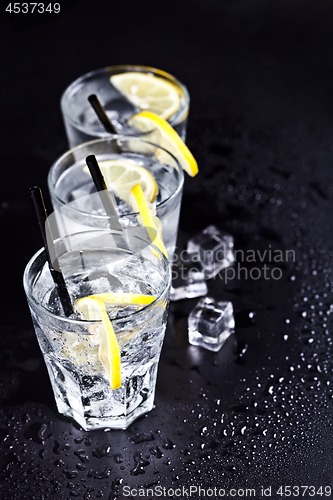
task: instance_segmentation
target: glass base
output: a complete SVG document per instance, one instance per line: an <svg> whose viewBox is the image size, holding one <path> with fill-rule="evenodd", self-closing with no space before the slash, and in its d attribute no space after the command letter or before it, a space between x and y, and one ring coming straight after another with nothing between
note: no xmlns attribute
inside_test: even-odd
<svg viewBox="0 0 333 500"><path fill-rule="evenodd" d="M145 402L136 407L132 412L125 416L121 417L91 417L86 419L72 408L64 405L62 401L56 400L58 412L76 421L85 431L101 429L111 429L126 430L136 419L152 410L154 405L154 394L151 394L149 398L145 400Z"/></svg>
<svg viewBox="0 0 333 500"><path fill-rule="evenodd" d="M118 429L125 430L140 416L152 410L154 403L155 389L159 356L156 356L150 363L136 366L130 375L122 380L122 385L119 389L111 390L108 381L100 374L92 376L85 375L79 376L51 357L45 359L59 413L75 420L84 430L109 429Z"/></svg>

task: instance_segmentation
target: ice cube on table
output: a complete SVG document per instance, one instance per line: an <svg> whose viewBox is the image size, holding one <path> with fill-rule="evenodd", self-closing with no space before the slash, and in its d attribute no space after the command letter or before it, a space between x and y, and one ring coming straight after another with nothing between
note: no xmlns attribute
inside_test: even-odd
<svg viewBox="0 0 333 500"><path fill-rule="evenodd" d="M190 344L203 347L209 350L216 352L220 349L228 338L234 332L235 323L233 313L233 307L231 302L217 301L211 297L203 297L197 304L190 314L188 320L188 336Z"/></svg>
<svg viewBox="0 0 333 500"><path fill-rule="evenodd" d="M187 252L192 255L192 260L199 261L202 265L205 278L210 279L216 276L219 272L219 271L232 265L235 261L233 252L234 244L233 237L229 234L223 232L213 225L210 225L205 229L194 237L189 240L187 244Z"/></svg>
<svg viewBox="0 0 333 500"><path fill-rule="evenodd" d="M190 256L186 252L182 252L182 258L179 256L177 260L174 262L172 270L172 281L170 297L172 301L177 301L183 299L199 297L207 294L208 290L201 264L198 262L192 262Z"/></svg>

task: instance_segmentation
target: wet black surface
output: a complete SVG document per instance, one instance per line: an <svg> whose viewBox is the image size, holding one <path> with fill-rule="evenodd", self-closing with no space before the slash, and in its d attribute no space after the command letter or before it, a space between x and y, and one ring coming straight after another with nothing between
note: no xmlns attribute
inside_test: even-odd
<svg viewBox="0 0 333 500"><path fill-rule="evenodd" d="M3 56L2 131L1 157L3 168L0 205L3 273L0 350L0 499L137 498L126 494L124 487L139 488L196 488L255 489L257 498L263 496L260 489L272 487L271 498L284 498L277 494L279 486L315 486L315 490L300 490L300 497L331 498L324 486L333 486L332 296L333 100L333 4L328 1L263 2L258 0L162 2L164 13L153 10L151 2L128 2L106 7L82 0L61 19L13 34L6 18L1 21L4 52ZM198 299L173 303L159 370L155 409L125 431L85 432L57 412L47 374L36 340L21 284L24 265L41 244L27 188L40 183L46 194L46 175L51 164L67 147L58 104L61 92L69 82L86 71L106 65L130 62L148 64L174 73L188 86L192 100L187 143L199 162L200 175L186 181L180 225L180 244L211 223L235 235L235 248L240 251L234 279L226 273L208 283L210 296L233 301L237 330L217 354L187 344L187 317ZM87 36L91 25L95 36ZM201 498L193 489L192 498Z"/></svg>

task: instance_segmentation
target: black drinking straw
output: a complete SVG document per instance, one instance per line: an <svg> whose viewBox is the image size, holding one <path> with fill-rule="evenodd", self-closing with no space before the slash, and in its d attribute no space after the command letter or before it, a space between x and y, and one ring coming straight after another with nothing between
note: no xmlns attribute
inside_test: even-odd
<svg viewBox="0 0 333 500"><path fill-rule="evenodd" d="M100 195L103 206L109 219L109 224L111 228L120 231L124 230L122 226L118 220L118 214L117 212L103 176L98 163L96 159L95 155L90 155L86 157L86 162L96 188Z"/></svg>
<svg viewBox="0 0 333 500"><path fill-rule="evenodd" d="M102 124L106 131L112 134L117 134L117 131L111 122L106 113L98 98L95 94L93 94L88 97L88 99L95 112Z"/></svg>
<svg viewBox="0 0 333 500"><path fill-rule="evenodd" d="M49 267L53 280L58 292L59 298L66 316L70 316L74 312L64 278L61 271L54 269L52 261L50 255L46 234L45 224L47 219L47 215L45 207L41 190L39 187L36 186L30 189L31 194L35 208L37 216L38 222L41 232L44 244L47 259Z"/></svg>

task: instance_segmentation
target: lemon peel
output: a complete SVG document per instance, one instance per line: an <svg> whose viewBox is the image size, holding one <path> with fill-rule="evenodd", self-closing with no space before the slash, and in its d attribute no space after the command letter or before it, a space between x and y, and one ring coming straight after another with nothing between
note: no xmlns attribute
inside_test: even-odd
<svg viewBox="0 0 333 500"><path fill-rule="evenodd" d="M106 303L120 304L147 305L151 304L156 298L156 297L150 295L127 293L122 292L118 293L108 293L104 293L96 294L90 297L103 300Z"/></svg>
<svg viewBox="0 0 333 500"><path fill-rule="evenodd" d="M175 156L185 171L193 178L198 172L198 166L196 161L192 154L181 138L167 121L153 113L148 111L144 111L135 115L134 115L128 120L128 124L132 127L140 131L146 132L148 130L158 129L157 130L159 138L155 132L155 140L158 141L158 145L164 148Z"/></svg>
<svg viewBox="0 0 333 500"><path fill-rule="evenodd" d="M132 189L131 192L138 207L143 223L146 227L148 233L152 241L157 248L168 258L168 255L164 243L157 226L155 220L158 217L153 217L150 210L148 205L144 194L140 184L136 184ZM131 202L132 206L135 203Z"/></svg>

